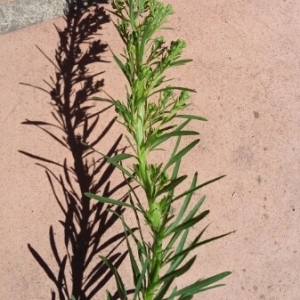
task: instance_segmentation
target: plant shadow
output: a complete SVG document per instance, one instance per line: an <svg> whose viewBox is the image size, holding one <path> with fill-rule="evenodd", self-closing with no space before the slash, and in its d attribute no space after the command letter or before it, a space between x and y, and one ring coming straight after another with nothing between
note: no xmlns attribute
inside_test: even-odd
<svg viewBox="0 0 300 300"><path fill-rule="evenodd" d="M55 198L63 214L63 220L58 221L63 226L65 254L59 253L52 224L49 229L49 239L51 250L57 266L57 270L51 269L40 253L29 243L28 247L30 252L56 287L56 291L51 291L51 299L66 300L74 296L76 300L90 300L103 288L113 275L106 265L98 258L99 254L104 251L109 252L106 256L115 267L119 267L128 253L116 251L125 238L123 231L105 240L105 232L116 223L117 217L106 209L110 209L122 215L124 208L101 204L85 196L84 192L99 193L105 197L110 197L126 185L126 179L112 187L110 178L116 167L107 164L103 158L94 158L92 151L81 142L86 142L92 147L102 142L109 133L116 120L115 118L108 123L100 134L95 134L95 128L99 128L99 117L110 108L109 106L97 112L89 97L100 91L105 81L96 79L104 72L89 74L89 64L104 63L100 55L107 50L107 45L102 44L100 40L95 38L104 25L110 21L109 17L101 5L107 1L78 1L67 0L64 19L67 26L62 30L56 27L59 37L59 43L55 53L54 62L38 48L55 67L55 78L51 77L51 83L45 81L50 90L28 84L20 83L25 85L40 89L50 95L52 111L53 123L36 120L27 120L21 124L36 126L67 150L71 154L72 160L65 158L60 162L21 150L19 152L38 161L36 164L44 168ZM119 153L123 153L126 149L119 149L121 134L105 155L110 156ZM58 174L51 170L50 166L60 167L62 171ZM119 299L117 291L113 299ZM119 200L126 201L125 195ZM60 186L60 193L56 187ZM96 256L96 263L92 260Z"/></svg>

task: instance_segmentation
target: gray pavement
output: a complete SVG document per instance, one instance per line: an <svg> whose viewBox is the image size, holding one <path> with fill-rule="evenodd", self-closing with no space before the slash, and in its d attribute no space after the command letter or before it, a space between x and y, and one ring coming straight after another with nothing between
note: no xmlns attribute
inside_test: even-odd
<svg viewBox="0 0 300 300"><path fill-rule="evenodd" d="M4 34L13 31L35 24L45 21L50 20L63 15L64 14L64 10L67 6L67 0L4 0L0 0L0 34ZM98 1L100 0L92 1L74 0L74 7L81 5L85 7L96 2L100 3L104 3L108 1Z"/></svg>

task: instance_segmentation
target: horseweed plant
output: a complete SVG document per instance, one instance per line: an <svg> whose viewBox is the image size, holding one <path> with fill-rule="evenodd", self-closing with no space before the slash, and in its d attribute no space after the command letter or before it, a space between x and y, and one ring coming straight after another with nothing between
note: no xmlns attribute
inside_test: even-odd
<svg viewBox="0 0 300 300"><path fill-rule="evenodd" d="M125 136L134 154L123 153L112 157L105 157L107 161L121 170L128 183L130 204L90 193L85 194L101 202L132 208L138 225L138 236L126 223L123 216L119 215L123 225L132 268L134 285L133 299L155 300L170 299L192 299L194 295L223 284L213 285L218 281L229 275L228 271L193 283L179 290L173 286L174 280L188 271L196 260L196 255L184 262L191 251L205 244L225 236L230 233L204 240L201 239L207 227L202 230L191 243L187 243L189 229L208 215L209 211L198 213L205 197L201 198L193 207L188 209L195 191L221 178L219 177L201 184L197 184L197 173L194 174L190 187L177 196L175 192L178 187L188 176L178 176L182 158L198 144L199 138L179 150L182 137L198 135L198 132L185 129L191 120L206 121L202 117L179 113L189 106L188 101L192 90L188 88L166 85L165 71L170 68L184 65L192 60L180 58L186 45L182 40L172 41L168 47L162 36L154 37L155 33L159 30L173 12L171 5L164 5L156 0L113 0L111 13L118 17L115 26L125 45L124 52L122 60L113 53L113 58L125 76L128 82L126 101L122 102L111 97L93 99L111 102L131 137ZM149 155L172 137L176 139L173 151L166 163L154 164L150 162ZM127 292L119 272L108 259L101 257L114 273L120 299L128 299ZM144 238L143 232L146 228L141 225L139 214L143 216L145 222L151 232L151 240ZM136 182L143 192L147 202L141 200L131 182ZM183 200L180 211L174 216L171 205L180 200ZM125 167L124 160L131 158L136 161L131 168ZM107 291L107 299L112 299L111 293ZM132 240L137 251L132 250Z"/></svg>

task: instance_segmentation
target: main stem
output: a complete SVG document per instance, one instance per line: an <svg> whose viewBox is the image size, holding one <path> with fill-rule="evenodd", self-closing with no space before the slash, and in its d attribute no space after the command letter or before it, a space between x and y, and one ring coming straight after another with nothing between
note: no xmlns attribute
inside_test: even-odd
<svg viewBox="0 0 300 300"><path fill-rule="evenodd" d="M148 153L144 146L147 138L147 133L145 127L145 112L147 109L147 105L145 101L139 105L137 109L137 113L136 127L134 133L137 147L136 151L138 159L140 173L139 173L141 185L144 190L149 208L147 219L153 235L153 241L151 249L151 254L148 272L149 275L146 287L144 293L144 300L153 300L162 264L162 244L163 240L162 221L159 205L155 196L154 190L155 182L152 182L149 172ZM144 95L139 95L140 97L144 97Z"/></svg>
<svg viewBox="0 0 300 300"><path fill-rule="evenodd" d="M150 269L148 281L148 286L144 294L144 300L150 300L154 299L154 296L157 285L157 281L159 280L159 275L162 263L162 236L158 233L157 233L153 235L154 240L152 248L152 256L150 262Z"/></svg>
<svg viewBox="0 0 300 300"><path fill-rule="evenodd" d="M130 110L133 123L133 129L131 133L134 138L136 145L135 153L137 154L138 165L137 176L147 199L148 209L144 216L151 230L153 239L150 247L151 249L149 256L150 261L148 267L146 284L143 288L143 294L144 300L153 300L160 276L160 272L162 267L164 230L163 225L163 218L158 200L156 196L155 188L157 179L154 179L151 175L151 165L148 160L149 150L147 143L148 133L146 123L148 122L146 118L148 108L149 84L145 78L145 71L147 66L143 64L144 60L144 48L148 40L143 40L143 36L138 36L142 32L139 30L147 30L140 27L138 31L138 26L135 21L143 15L136 15L135 5L133 4L133 0L128 1L129 11L130 26L133 34L137 35L133 40L133 53L128 53L128 58L130 62L132 72L131 74L132 90ZM137 5L139 12L146 7L144 1L140 1ZM150 10L150 15L155 13ZM130 52L132 49L126 49ZM144 7L139 7L140 4Z"/></svg>

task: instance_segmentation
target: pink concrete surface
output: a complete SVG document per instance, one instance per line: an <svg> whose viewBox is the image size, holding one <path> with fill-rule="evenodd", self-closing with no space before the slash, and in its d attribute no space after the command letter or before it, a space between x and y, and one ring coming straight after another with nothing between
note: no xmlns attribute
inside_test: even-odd
<svg viewBox="0 0 300 300"><path fill-rule="evenodd" d="M300 257L299 253L300 239L300 176L300 61L299 56L300 2L289 0L207 0L189 1L169 0L177 13L170 18L170 24L175 30L165 32L168 39L183 38L187 43L186 57L195 60L192 64L173 71L170 75L177 78L178 85L194 87L198 93L192 97L189 111L206 117L210 121L206 123L193 123L189 128L201 131L201 142L194 152L185 159L182 170L190 175L199 170L199 178L204 181L223 174L228 176L195 194L199 197L206 193L207 198L204 208L212 210L209 218L192 232L193 237L206 225L211 222L207 237L237 229L235 234L198 249L198 263L179 285L227 270L234 272L224 280L226 286L198 295L194 299L226 300L279 299L298 300L300 296ZM19 149L62 162L64 158L72 159L68 151L61 148L48 136L32 126L20 125L26 119L51 121L50 97L42 91L19 84L21 82L46 87L42 80L55 75L54 66L40 54L35 45L39 46L52 59L59 40L53 22L62 29L66 25L62 19L58 19L0 36L0 92L2 104L0 116L2 144L0 148L1 170L0 174L1 218L0 276L1 280L0 298L4 300L51 299L50 292L56 288L28 250L27 243L31 244L55 271L56 266L49 242L49 225L53 226L60 254L64 251L63 231L59 222L62 216L43 169L35 164L35 160L20 154ZM105 70L105 90L116 98L124 95L124 80L113 62L93 67L101 71ZM122 52L121 44L111 23L104 26L100 38L108 43L116 53ZM123 129L117 123L108 135L96 148L104 152L109 149ZM112 109L102 115L96 132L100 132L116 114ZM129 288L131 280L127 257L120 269ZM106 236L121 231L121 225L117 222ZM111 179L113 186L119 182L120 176L114 173ZM104 287L93 299L104 299L105 291ZM111 54L106 51L104 58L111 61ZM105 288L115 287L113 280ZM95 263L100 259L95 255ZM127 145L123 139L121 145Z"/></svg>

